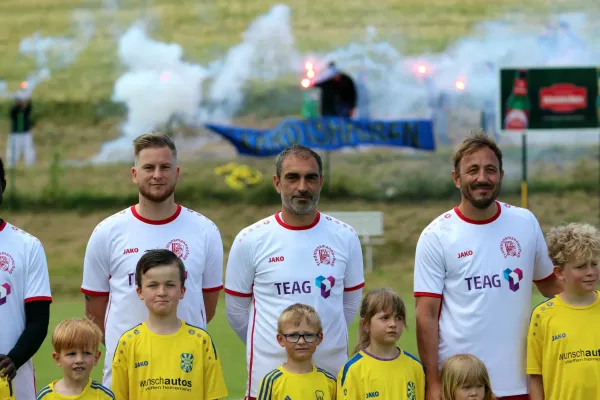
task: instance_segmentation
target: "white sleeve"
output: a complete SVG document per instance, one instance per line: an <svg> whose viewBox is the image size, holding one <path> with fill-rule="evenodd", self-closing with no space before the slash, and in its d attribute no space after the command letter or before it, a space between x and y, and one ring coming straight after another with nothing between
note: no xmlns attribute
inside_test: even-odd
<svg viewBox="0 0 600 400"><path fill-rule="evenodd" d="M349 243L349 252L348 263L344 279L344 291L351 291L360 289L365 286L364 274L363 255L360 240L355 233L351 235Z"/></svg>
<svg viewBox="0 0 600 400"><path fill-rule="evenodd" d="M346 322L347 326L350 326L354 320L361 304L362 298L363 289L349 291L345 291L343 295L343 303L344 315Z"/></svg>
<svg viewBox="0 0 600 400"><path fill-rule="evenodd" d="M533 281L540 281L545 279L553 275L554 271L554 267L552 262L549 256L546 242L540 226L537 220L532 214L532 218L534 218L536 241L536 251Z"/></svg>
<svg viewBox="0 0 600 400"><path fill-rule="evenodd" d="M225 291L228 294L241 297L252 297L253 288L255 273L255 268L253 260L253 248L252 244L247 237L243 237L241 231L235 238L230 251L226 268Z"/></svg>
<svg viewBox="0 0 600 400"><path fill-rule="evenodd" d="M422 296L437 297L441 298L443 292L446 273L446 266L440 241L438 237L431 231L427 233L422 233L418 241L416 249L414 273L414 297Z"/></svg>
<svg viewBox="0 0 600 400"><path fill-rule="evenodd" d="M24 295L24 302L26 303L34 301L52 301L47 261L44 249L41 243L36 239L32 244L27 267L27 278L26 287Z"/></svg>
<svg viewBox="0 0 600 400"><path fill-rule="evenodd" d="M226 314L227 320L232 328L244 343L246 345L247 337L247 332L249 321L249 307L252 299L249 297L243 297L227 294L225 295L226 307Z"/></svg>
<svg viewBox="0 0 600 400"><path fill-rule="evenodd" d="M219 231L215 224L214 229L209 229L208 238L206 263L202 279L203 283L203 292L220 291L223 287L223 246L221 236Z"/></svg>
<svg viewBox="0 0 600 400"><path fill-rule="evenodd" d="M81 292L92 295L108 295L110 291L110 285L109 281L110 277L110 256L106 236L105 229L96 228L89 239L86 249L83 268L83 280L81 288Z"/></svg>

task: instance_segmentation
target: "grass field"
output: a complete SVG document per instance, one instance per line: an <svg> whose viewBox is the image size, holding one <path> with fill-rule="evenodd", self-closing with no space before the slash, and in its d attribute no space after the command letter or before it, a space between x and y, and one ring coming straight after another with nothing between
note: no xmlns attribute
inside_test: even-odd
<svg viewBox="0 0 600 400"><path fill-rule="evenodd" d="M95 19L95 34L88 47L83 50L69 67L55 72L52 79L40 87L35 97L43 100L92 102L99 99L109 99L114 82L121 72L116 55L116 44L111 30L114 25L124 30L137 18L147 15L156 19L157 25L152 34L157 40L180 43L186 59L204 64L223 56L226 50L241 41L242 34L257 16L268 11L275 3L267 0L238 1L216 0L212 1L188 0L171 1L163 0L119 0L120 9L113 11L102 8L103 0L5 0L0 3L0 14L4 17L0 29L0 51L3 55L3 62L0 66L0 77L8 82L10 90L14 90L27 73L35 69L34 61L19 54L19 41L37 31L42 35L71 36L71 11L76 8L92 12ZM550 11L589 9L591 2L582 0L534 0L527 2L516 0L434 0L426 2L415 0L384 0L367 4L359 0L331 0L325 9L301 0L283 1L292 9L292 25L298 48L303 51L331 50L335 47L363 37L366 25L376 26L382 37L402 45L404 51L410 53L442 50L447 44L469 33L474 23L513 11L526 12L534 18Z"/></svg>

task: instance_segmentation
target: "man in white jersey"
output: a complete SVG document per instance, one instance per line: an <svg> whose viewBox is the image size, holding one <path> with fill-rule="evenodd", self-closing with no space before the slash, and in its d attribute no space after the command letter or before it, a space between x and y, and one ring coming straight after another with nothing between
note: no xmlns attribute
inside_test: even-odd
<svg viewBox="0 0 600 400"><path fill-rule="evenodd" d="M82 291L85 295L86 315L104 331L106 350L103 384L110 388L111 378L111 363L118 339L122 334L148 317L147 309L136 293L135 273L137 261L148 249L165 248L170 250L183 260L186 268L186 296L179 304L178 317L203 329L214 316L222 284L223 264L223 249L220 233L215 224L203 215L175 203L174 193L179 174L175 144L167 134L155 133L140 136L134 140L134 150L135 164L132 170L133 181L138 185L140 202L100 222L89 239L84 259Z"/></svg>
<svg viewBox="0 0 600 400"><path fill-rule="evenodd" d="M354 318L360 305L364 280L362 249L357 233L348 225L316 210L324 179L320 155L306 147L295 145L283 151L277 158L274 184L282 199L282 210L243 229L234 240L227 263L225 284L227 317L230 324L246 345L248 381L245 399L256 398L261 378L286 360L285 352L277 342L277 318L284 309L294 303L308 304L315 308L323 321L324 339L312 359L315 365L335 375L347 360L348 336L347 328Z"/></svg>
<svg viewBox="0 0 600 400"><path fill-rule="evenodd" d="M414 277L414 295L416 299L417 339L420 358L425 366L429 400L441 400L439 373L439 366L442 361L456 353L470 353L480 358L488 367L494 393L501 399L528 399L527 375L525 371L526 339L531 307L533 281L544 296L551 296L560 292L541 229L535 216L528 210L496 201L500 191L503 175L501 151L491 138L480 131L460 144L453 155L453 179L462 196L460 204L437 218L423 231L417 244Z"/></svg>
<svg viewBox="0 0 600 400"><path fill-rule="evenodd" d="M52 301L46 257L43 247L38 239L18 228L0 219L0 321L2 325L0 329L0 377L8 377L15 391L16 400L32 400L36 399L35 375L32 358L46 338L49 321L50 305ZM0 204L6 185L4 166L0 158Z"/></svg>

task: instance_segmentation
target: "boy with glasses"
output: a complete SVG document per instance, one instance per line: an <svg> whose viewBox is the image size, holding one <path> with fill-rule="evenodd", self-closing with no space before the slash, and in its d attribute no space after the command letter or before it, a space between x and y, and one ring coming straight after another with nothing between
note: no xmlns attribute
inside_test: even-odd
<svg viewBox="0 0 600 400"><path fill-rule="evenodd" d="M285 348L287 355L287 361L280 366L264 376L258 388L260 392L256 400L279 400L302 399L334 400L336 396L336 377L312 364L312 357L318 346L323 340L322 323L314 307L302 304L295 304L286 308L278 319L278 327L277 340L280 346Z"/></svg>

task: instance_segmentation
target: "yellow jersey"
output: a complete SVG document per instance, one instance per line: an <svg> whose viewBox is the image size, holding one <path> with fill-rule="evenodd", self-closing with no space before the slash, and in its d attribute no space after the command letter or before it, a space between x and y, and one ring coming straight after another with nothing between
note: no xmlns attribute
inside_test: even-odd
<svg viewBox="0 0 600 400"><path fill-rule="evenodd" d="M8 381L6 377L2 378L0 378L0 400L14 400L15 398L15 394L14 392L12 383Z"/></svg>
<svg viewBox="0 0 600 400"><path fill-rule="evenodd" d="M577 400L600 399L600 330L600 294L593 304L586 306L572 306L565 303L559 296L555 296L538 305L533 311L528 334L527 353L527 373L531 375L541 375L543 380L545 400Z"/></svg>
<svg viewBox="0 0 600 400"><path fill-rule="evenodd" d="M54 386L59 380L54 381L47 386L39 390L37 396L37 400L43 399L44 400L115 400L115 396L112 391L101 384L90 379L86 387L79 396L63 396L55 391Z"/></svg>
<svg viewBox="0 0 600 400"><path fill-rule="evenodd" d="M263 377L259 385L259 391L257 400L330 400L335 400L336 396L336 378L328 372L314 366L312 372L302 374L292 373L280 366Z"/></svg>
<svg viewBox="0 0 600 400"><path fill-rule="evenodd" d="M416 357L402 350L396 358L390 360L378 358L363 350L352 357L344 366L338 374L337 400L362 400L372 398L378 400L396 400L400 399L415 400L425 400L425 376L422 364Z"/></svg>
<svg viewBox="0 0 600 400"><path fill-rule="evenodd" d="M223 376L221 363L215 346L209 334L204 330L181 321L181 327L176 333L168 335L159 335L149 330L146 323L142 323L123 334L119 340L112 363L112 390L118 400L170 400L175 398L179 400L206 400L224 398L228 395Z"/></svg>

